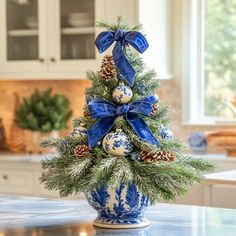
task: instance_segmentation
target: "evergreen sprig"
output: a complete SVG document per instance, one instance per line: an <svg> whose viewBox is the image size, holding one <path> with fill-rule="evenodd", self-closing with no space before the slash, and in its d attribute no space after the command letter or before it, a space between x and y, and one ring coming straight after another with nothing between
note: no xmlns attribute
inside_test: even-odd
<svg viewBox="0 0 236 236"><path fill-rule="evenodd" d="M37 88L32 95L27 98L23 98L23 102L20 105L16 112L16 119L18 123L23 129L27 129L35 131L39 131L48 132L54 130L60 130L66 128L68 119L72 116L72 112L69 108L69 100L65 96L61 94L51 95L52 89L48 89L44 91L39 91Z"/></svg>
<svg viewBox="0 0 236 236"><path fill-rule="evenodd" d="M117 21L117 23L115 24L111 24L105 21L97 21L97 27L104 28L107 30L110 30L115 31L119 29L122 29L128 31L135 30L133 31L138 31L142 29L142 25L141 24L139 25L131 26L126 22L123 20L122 16L118 16Z"/></svg>

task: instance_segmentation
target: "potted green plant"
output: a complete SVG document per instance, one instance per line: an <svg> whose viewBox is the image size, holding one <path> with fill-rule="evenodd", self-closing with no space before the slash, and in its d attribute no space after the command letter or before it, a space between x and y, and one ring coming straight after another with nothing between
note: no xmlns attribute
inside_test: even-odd
<svg viewBox="0 0 236 236"><path fill-rule="evenodd" d="M58 94L52 95L52 89L50 88L44 91L39 91L37 88L31 96L27 98L23 98L23 100L20 104L18 109L16 111L16 119L18 123L21 128L29 130L33 132L33 138L35 145L35 151L39 151L38 140L39 142L40 137L45 136L58 137L58 131L66 128L68 119L72 116L72 112L69 107L69 101L63 94Z"/></svg>

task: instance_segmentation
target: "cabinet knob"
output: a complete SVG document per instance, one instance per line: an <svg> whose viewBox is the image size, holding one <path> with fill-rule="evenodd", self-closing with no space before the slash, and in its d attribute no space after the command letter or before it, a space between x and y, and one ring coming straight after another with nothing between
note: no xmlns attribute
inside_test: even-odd
<svg viewBox="0 0 236 236"><path fill-rule="evenodd" d="M8 176L6 175L4 175L1 177L5 180L9 179L8 178Z"/></svg>
<svg viewBox="0 0 236 236"><path fill-rule="evenodd" d="M42 63L44 63L45 60L42 58L37 59Z"/></svg>
<svg viewBox="0 0 236 236"><path fill-rule="evenodd" d="M54 58L50 58L51 63L52 62L55 62L57 60Z"/></svg>

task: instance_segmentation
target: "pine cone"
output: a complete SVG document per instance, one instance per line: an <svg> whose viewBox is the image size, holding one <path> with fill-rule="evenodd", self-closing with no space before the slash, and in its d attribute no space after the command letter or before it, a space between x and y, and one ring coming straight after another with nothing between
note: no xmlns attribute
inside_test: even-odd
<svg viewBox="0 0 236 236"><path fill-rule="evenodd" d="M91 152L92 149L89 147L85 145L77 145L74 149L74 155L78 158L90 156Z"/></svg>
<svg viewBox="0 0 236 236"><path fill-rule="evenodd" d="M113 79L116 75L116 70L115 63L112 56L108 55L107 55L103 57L101 68L99 73L102 78L102 79L107 80Z"/></svg>
<svg viewBox="0 0 236 236"><path fill-rule="evenodd" d="M150 153L144 150L143 149L140 153L142 160L146 163L152 163L158 161L168 161L170 162L175 160L175 153L171 151L164 150L160 150L155 153Z"/></svg>
<svg viewBox="0 0 236 236"><path fill-rule="evenodd" d="M169 161L167 162L175 161L176 156L174 152L173 151L163 150L159 150L161 151L157 151L159 152L157 153L162 161Z"/></svg>
<svg viewBox="0 0 236 236"><path fill-rule="evenodd" d="M155 115L156 114L158 109L158 105L153 105L151 115Z"/></svg>

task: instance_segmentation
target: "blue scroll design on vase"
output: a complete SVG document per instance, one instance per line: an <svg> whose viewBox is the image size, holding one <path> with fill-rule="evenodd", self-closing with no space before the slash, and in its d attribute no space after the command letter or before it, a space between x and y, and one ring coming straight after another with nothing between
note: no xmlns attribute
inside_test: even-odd
<svg viewBox="0 0 236 236"><path fill-rule="evenodd" d="M126 185L122 183L117 189L114 189L109 186L103 186L93 191L85 193L86 196L91 206L98 211L98 216L96 222L102 223L113 224L136 224L145 221L144 214L145 209L149 206L149 202L147 197L140 192L135 184L133 183Z"/></svg>

